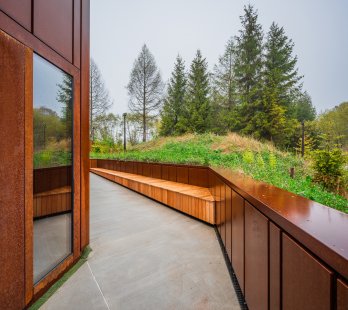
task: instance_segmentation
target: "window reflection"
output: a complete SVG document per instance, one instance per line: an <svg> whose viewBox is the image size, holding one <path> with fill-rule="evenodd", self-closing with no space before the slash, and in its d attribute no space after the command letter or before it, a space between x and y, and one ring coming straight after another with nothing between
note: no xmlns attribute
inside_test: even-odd
<svg viewBox="0 0 348 310"><path fill-rule="evenodd" d="M39 56L34 55L34 109L33 113L34 163L34 201L33 205L34 221L34 282L38 282L43 277L72 252L72 157L73 93L73 78Z"/></svg>

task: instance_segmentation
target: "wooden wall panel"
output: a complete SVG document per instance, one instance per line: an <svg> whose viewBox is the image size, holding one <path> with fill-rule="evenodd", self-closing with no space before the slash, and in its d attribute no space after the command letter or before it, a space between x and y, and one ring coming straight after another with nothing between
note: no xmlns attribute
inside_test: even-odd
<svg viewBox="0 0 348 310"><path fill-rule="evenodd" d="M33 23L34 27L33 31L34 35L41 39L64 57L70 62L73 63L73 0L34 0L34 14L33 12L34 19Z"/></svg>
<svg viewBox="0 0 348 310"><path fill-rule="evenodd" d="M267 310L268 308L268 227L268 220L258 211L252 205L245 201L245 271L245 277L244 281L245 289L245 298L250 309Z"/></svg>
<svg viewBox="0 0 348 310"><path fill-rule="evenodd" d="M25 261L24 257L25 249L24 229L25 225L25 84L26 48L21 44L0 31L0 68L1 72L0 85L0 142L0 189L0 264L1 268L0 285L0 307L7 310L16 309L23 309L25 304L25 277L24 273L25 267Z"/></svg>
<svg viewBox="0 0 348 310"><path fill-rule="evenodd" d="M337 310L347 310L348 308L348 284L339 279L337 281Z"/></svg>
<svg viewBox="0 0 348 310"><path fill-rule="evenodd" d="M71 186L72 174L72 166L62 166L60 167L55 167L36 169L34 171L34 194L39 193L56 189L57 188L68 186Z"/></svg>
<svg viewBox="0 0 348 310"><path fill-rule="evenodd" d="M327 269L298 244L283 233L282 236L282 256L283 260L282 267L282 292L283 310L303 309L310 310L326 310L331 308L331 294L332 272Z"/></svg>
<svg viewBox="0 0 348 310"><path fill-rule="evenodd" d="M31 0L3 0L1 1L0 2L0 9L22 26L29 31L31 31L31 13L32 5Z"/></svg>
<svg viewBox="0 0 348 310"><path fill-rule="evenodd" d="M232 264L240 286L244 293L244 199L240 196L234 191L232 189Z"/></svg>
<svg viewBox="0 0 348 310"><path fill-rule="evenodd" d="M226 234L226 238L225 247L230 261L231 263L232 253L232 191L230 187L226 185L226 189L225 212L225 220Z"/></svg>
<svg viewBox="0 0 348 310"><path fill-rule="evenodd" d="M270 310L277 310L281 308L281 299L280 301L281 293L281 230L271 222L269 225L269 269L270 267L269 273L269 277L270 285L269 283L270 290L269 294L270 302Z"/></svg>

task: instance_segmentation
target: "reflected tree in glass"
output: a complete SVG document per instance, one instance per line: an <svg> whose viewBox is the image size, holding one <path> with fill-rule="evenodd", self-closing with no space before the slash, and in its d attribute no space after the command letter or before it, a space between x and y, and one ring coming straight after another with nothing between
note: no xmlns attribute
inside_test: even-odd
<svg viewBox="0 0 348 310"><path fill-rule="evenodd" d="M33 205L34 221L34 282L38 282L42 278L68 256L72 250L72 225L73 189L72 176L73 102L73 81L72 77L39 56L34 54L34 104L33 108L34 166L34 201Z"/></svg>

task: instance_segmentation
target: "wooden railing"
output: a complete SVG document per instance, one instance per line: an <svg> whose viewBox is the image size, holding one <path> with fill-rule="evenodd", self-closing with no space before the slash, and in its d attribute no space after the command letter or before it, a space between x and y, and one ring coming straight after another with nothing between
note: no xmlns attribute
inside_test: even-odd
<svg viewBox="0 0 348 310"><path fill-rule="evenodd" d="M208 186L216 201L215 218L218 233L250 310L277 309L335 309L339 310L348 309L348 215L275 187L225 169L167 164L150 163L92 159L90 166L149 176L162 179L203 186Z"/></svg>

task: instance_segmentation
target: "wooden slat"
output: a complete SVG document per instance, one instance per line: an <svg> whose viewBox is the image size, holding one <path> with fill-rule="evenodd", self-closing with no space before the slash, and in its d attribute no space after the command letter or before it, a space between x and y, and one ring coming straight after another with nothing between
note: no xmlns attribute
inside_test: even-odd
<svg viewBox="0 0 348 310"><path fill-rule="evenodd" d="M91 168L91 172L95 173L107 179L122 185L176 209L182 212L190 215L208 223L215 224L215 201L208 188L165 180L146 176L101 168ZM149 175L149 172L145 171L145 174Z"/></svg>

